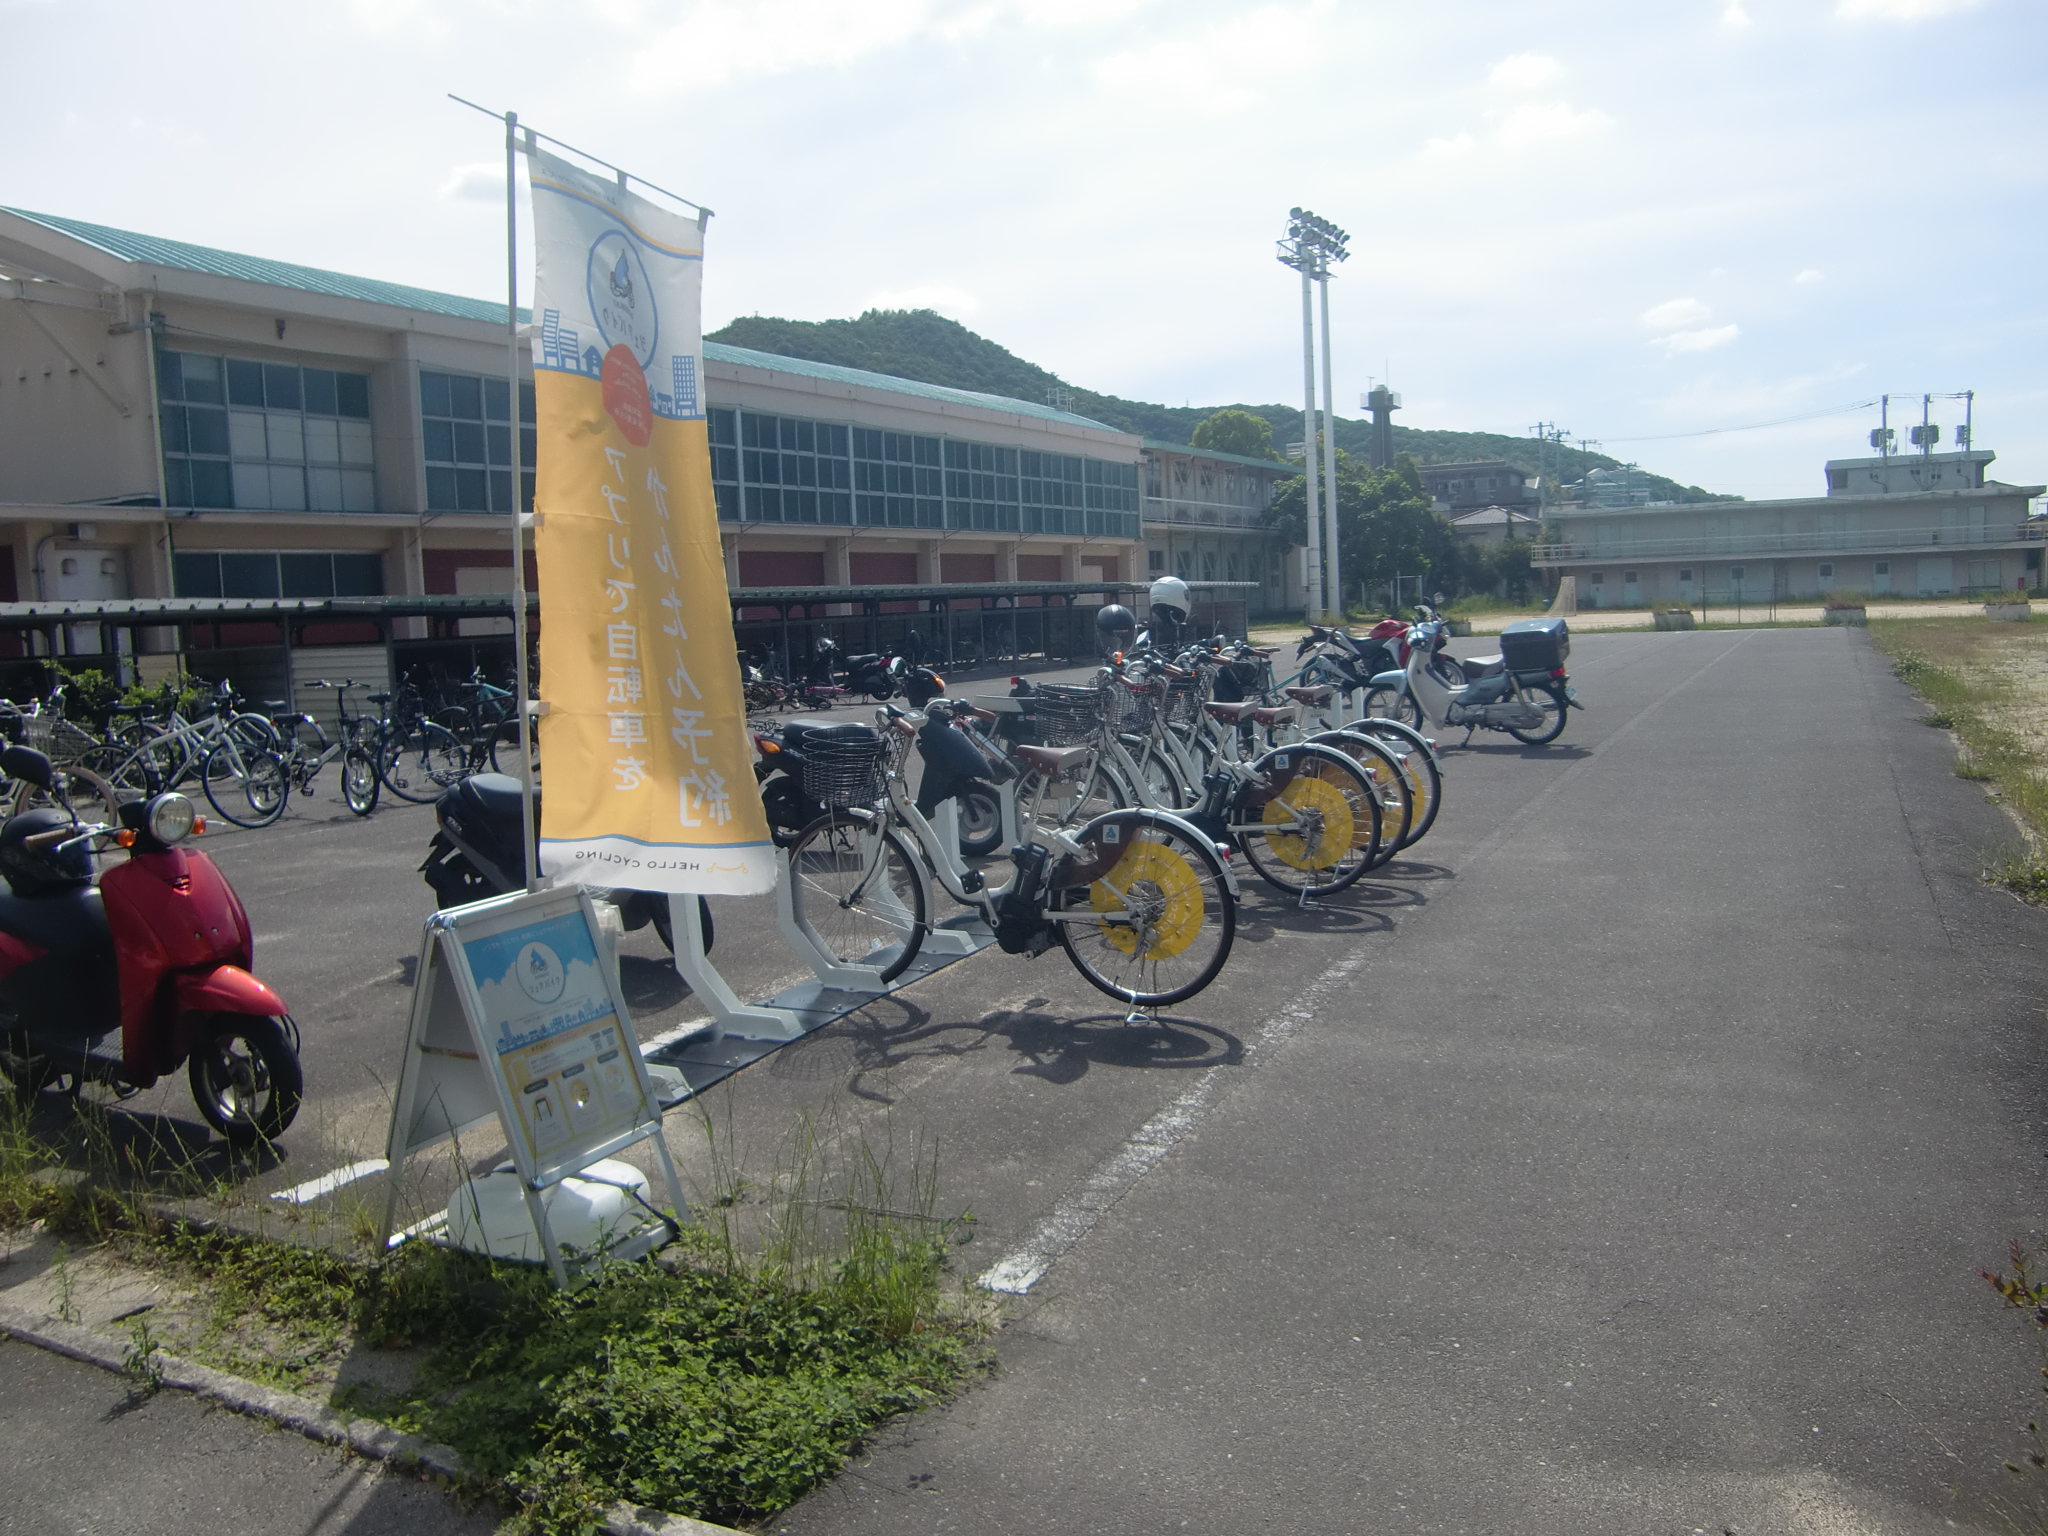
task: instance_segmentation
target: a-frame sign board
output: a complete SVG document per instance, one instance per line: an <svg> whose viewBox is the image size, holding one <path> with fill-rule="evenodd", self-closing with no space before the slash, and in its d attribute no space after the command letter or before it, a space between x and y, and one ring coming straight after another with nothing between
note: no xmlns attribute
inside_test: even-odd
<svg viewBox="0 0 2048 1536"><path fill-rule="evenodd" d="M505 896L434 914L425 924L412 1008L387 1150L388 1182L383 1238L390 1243L405 1163L412 1154L495 1119L507 1139L541 1246L557 1282L566 1284L569 1271L549 1224L541 1191L644 1139L654 1142L678 1217L686 1215L678 1174L661 1135L661 1115L628 1010L604 951L593 901L580 886ZM604 1250L615 1258L648 1251L667 1234L665 1224L655 1221Z"/></svg>

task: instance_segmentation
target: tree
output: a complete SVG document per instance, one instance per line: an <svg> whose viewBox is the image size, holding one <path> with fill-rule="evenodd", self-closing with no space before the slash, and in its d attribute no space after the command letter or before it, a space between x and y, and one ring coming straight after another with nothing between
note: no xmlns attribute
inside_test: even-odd
<svg viewBox="0 0 2048 1536"><path fill-rule="evenodd" d="M1373 601L1390 593L1395 577L1423 577L1422 591L1462 586L1464 550L1448 522L1433 511L1412 460L1378 471L1341 450L1337 454L1338 526L1340 569L1347 599ZM1305 489L1302 477L1294 477L1277 488L1268 524L1296 545L1305 542Z"/></svg>
<svg viewBox="0 0 2048 1536"><path fill-rule="evenodd" d="M1255 458L1272 459L1272 426L1264 419L1237 408L1225 408L1215 412L1195 426L1190 443L1197 448Z"/></svg>

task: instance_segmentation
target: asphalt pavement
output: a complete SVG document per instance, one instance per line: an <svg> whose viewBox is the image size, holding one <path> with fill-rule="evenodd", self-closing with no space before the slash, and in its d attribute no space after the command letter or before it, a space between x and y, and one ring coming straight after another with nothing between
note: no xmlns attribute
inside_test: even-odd
<svg viewBox="0 0 2048 1536"><path fill-rule="evenodd" d="M994 1376L949 1407L896 1425L850 1472L772 1526L792 1534L1215 1531L1911 1533L2006 1528L1991 1505L2036 1393L2034 1344L1973 1274L2038 1226L2047 1105L2038 1080L2041 916L1977 880L1984 857L2016 839L1860 632L1781 630L1579 636L1571 669L1587 708L1548 749L1491 737L1446 753L1445 812L1428 840L1345 896L1305 912L1248 884L1236 955L1216 986L1156 1023L1131 1028L1053 954L975 957L780 1052L716 1089L670 1138L699 1188L721 1163L768 1181L804 1122L828 1160L865 1146L903 1174L915 1153L933 1160L938 1212L968 1212L958 1266L1015 1283ZM413 871L431 823L416 809L356 822L319 816L214 843L256 916L259 971L283 990L307 1028L308 1114L258 1188L309 1178L378 1145L426 894ZM753 996L796 974L764 924L720 913L721 959ZM643 934L628 940L645 1036L687 1021L693 1005ZM75 1428L80 1463L128 1462L120 1417ZM134 1108L189 1118L176 1088Z"/></svg>

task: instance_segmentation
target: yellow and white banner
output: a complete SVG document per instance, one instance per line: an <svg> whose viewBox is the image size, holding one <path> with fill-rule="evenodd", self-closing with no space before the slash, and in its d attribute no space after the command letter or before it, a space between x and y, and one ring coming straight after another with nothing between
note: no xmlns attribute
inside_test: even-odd
<svg viewBox="0 0 2048 1536"><path fill-rule="evenodd" d="M538 267L533 340L537 422L536 536L541 614L540 679L546 707L538 734L546 779L538 857L545 872L584 883L660 891L744 894L773 887L772 845L755 785L709 466L701 354L701 226L537 150L529 155Z"/></svg>

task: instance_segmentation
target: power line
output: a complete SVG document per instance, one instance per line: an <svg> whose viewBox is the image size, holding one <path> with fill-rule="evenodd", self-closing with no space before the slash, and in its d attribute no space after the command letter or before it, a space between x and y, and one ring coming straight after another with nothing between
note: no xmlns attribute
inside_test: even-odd
<svg viewBox="0 0 2048 1536"><path fill-rule="evenodd" d="M1880 403L1878 396L1838 406L1759 423L1666 434L1609 437L1603 442L1612 443L1668 441L1764 429L1830 417L1870 408Z"/></svg>

